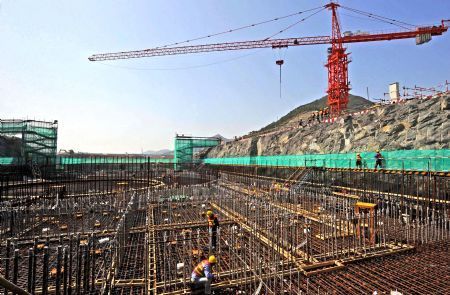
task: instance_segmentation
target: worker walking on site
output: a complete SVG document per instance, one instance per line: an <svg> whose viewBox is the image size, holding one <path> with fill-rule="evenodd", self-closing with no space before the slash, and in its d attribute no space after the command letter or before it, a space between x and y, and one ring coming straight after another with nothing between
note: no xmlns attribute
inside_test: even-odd
<svg viewBox="0 0 450 295"><path fill-rule="evenodd" d="M217 233L219 225L219 221L217 215L216 215L210 210L208 210L206 215L207 215L208 220L208 224L210 240L209 246L210 244L210 250L215 250L217 243Z"/></svg>
<svg viewBox="0 0 450 295"><path fill-rule="evenodd" d="M359 152L358 154L357 152L356 157L356 167L359 169L363 168L362 167L362 158Z"/></svg>
<svg viewBox="0 0 450 295"><path fill-rule="evenodd" d="M377 167L383 168L383 157L378 149L376 152L375 158L376 162L375 165L375 169L379 168Z"/></svg>
<svg viewBox="0 0 450 295"><path fill-rule="evenodd" d="M218 262L215 256L212 255L207 259L202 260L194 269L191 275L191 284L192 282L191 288L192 294L211 294L211 283L214 278L212 271L212 267Z"/></svg>

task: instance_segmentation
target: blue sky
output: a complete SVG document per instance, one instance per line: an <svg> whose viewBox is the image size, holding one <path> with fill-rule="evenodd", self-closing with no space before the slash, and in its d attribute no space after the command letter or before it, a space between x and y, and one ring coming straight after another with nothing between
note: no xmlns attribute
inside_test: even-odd
<svg viewBox="0 0 450 295"><path fill-rule="evenodd" d="M2 0L0 11L0 118L31 118L60 121L58 148L92 152L138 152L150 149L172 148L175 132L200 136L209 136L219 133L227 137L244 134L270 123L297 106L323 96L327 87L326 56L326 45L289 48L281 51L271 49L210 53L94 63L87 60L90 54L149 48L201 36L324 5L328 1L270 0L234 0L220 1L206 0L174 1L164 0L138 1L126 0L108 1ZM367 86L371 97L382 97L389 83L397 81L402 85L434 86L450 78L450 32L422 46L416 46L414 39L349 45L352 61L349 68L353 94L365 96ZM415 24L439 24L441 19L450 19L450 0L430 1L411 0L397 1L380 0L376 1L339 1L342 5ZM301 18L294 17L254 28L199 41L195 44L263 39ZM276 37L330 35L330 11L323 11ZM376 31L397 28L390 25L356 17L352 13L342 11L341 20L343 31L350 30ZM279 97L279 72L275 62L280 57L284 59L282 85L282 98Z"/></svg>

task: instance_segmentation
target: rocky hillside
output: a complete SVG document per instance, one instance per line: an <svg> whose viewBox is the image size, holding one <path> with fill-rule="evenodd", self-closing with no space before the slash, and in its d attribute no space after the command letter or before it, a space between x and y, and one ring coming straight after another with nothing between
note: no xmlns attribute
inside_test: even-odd
<svg viewBox="0 0 450 295"><path fill-rule="evenodd" d="M321 98L313 101L307 104L298 107L291 111L287 114L276 121L262 128L257 132L265 131L276 128L279 128L285 125L289 125L291 123L297 122L301 119L305 121L312 112L317 111L323 108L327 107L327 96L324 96ZM374 103L360 96L350 94L349 97L348 110L354 112L362 110L367 108L373 105Z"/></svg>
<svg viewBox="0 0 450 295"><path fill-rule="evenodd" d="M210 150L207 157L255 156L262 155L294 154L329 153L340 153L362 151L412 149L441 149L450 147L450 96L423 100L416 99L397 104L385 105L371 108L369 112L362 114L356 114L337 119L335 123L318 123L312 126L302 127L281 127L264 133L244 138L236 141L225 143Z"/></svg>

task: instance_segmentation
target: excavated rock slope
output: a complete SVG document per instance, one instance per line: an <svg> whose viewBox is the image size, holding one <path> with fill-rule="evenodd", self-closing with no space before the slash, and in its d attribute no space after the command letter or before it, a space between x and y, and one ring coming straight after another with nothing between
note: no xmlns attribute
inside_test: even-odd
<svg viewBox="0 0 450 295"><path fill-rule="evenodd" d="M446 96L423 100L416 99L397 104L386 105L371 109L368 113L350 116L338 119L335 123L319 123L309 127L286 129L280 129L272 132L222 144L210 150L207 157L218 157L301 154L336 153L382 150L435 149L450 148L450 96Z"/></svg>

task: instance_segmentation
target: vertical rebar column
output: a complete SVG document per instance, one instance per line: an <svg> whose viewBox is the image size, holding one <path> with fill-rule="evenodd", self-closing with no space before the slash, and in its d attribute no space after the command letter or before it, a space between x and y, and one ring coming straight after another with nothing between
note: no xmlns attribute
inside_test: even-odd
<svg viewBox="0 0 450 295"><path fill-rule="evenodd" d="M86 293L88 292L89 288L89 259L89 251L90 249L89 244L90 244L88 240L88 243L85 247L84 245L83 258L84 262L83 271L83 292Z"/></svg>
<svg viewBox="0 0 450 295"><path fill-rule="evenodd" d="M73 251L73 235L71 235L69 239L69 256L67 274L67 278L68 283L67 292L68 295L71 295L72 291L72 275Z"/></svg>
<svg viewBox="0 0 450 295"><path fill-rule="evenodd" d="M60 244L57 249L57 262L56 273L55 290L55 294L58 295L60 294L61 274L62 260L62 247Z"/></svg>
<svg viewBox="0 0 450 295"><path fill-rule="evenodd" d="M35 292L36 284L36 280L37 262L37 250L38 238L36 237L34 241L33 248L33 259L32 276L31 293L34 294Z"/></svg>
<svg viewBox="0 0 450 295"><path fill-rule="evenodd" d="M15 249L14 252L13 269L13 284L16 285L17 285L19 270L18 271L19 257L19 249Z"/></svg>
<svg viewBox="0 0 450 295"><path fill-rule="evenodd" d="M77 295L81 294L81 288L82 262L82 257L81 257L84 247L80 245L79 244L80 241L78 236L77 243L78 243L77 247L76 268L76 293Z"/></svg>
<svg viewBox="0 0 450 295"><path fill-rule="evenodd" d="M91 290L92 292L95 288L95 258L96 254L95 245L95 238L94 233L92 233L91 238L92 247L91 252L92 252L91 259ZM145 256L148 253L144 253Z"/></svg>
<svg viewBox="0 0 450 295"><path fill-rule="evenodd" d="M63 252L63 294L66 295L68 290L67 291L68 283L68 277L69 273L68 264L68 258L67 247L64 247Z"/></svg>
<svg viewBox="0 0 450 295"><path fill-rule="evenodd" d="M33 248L29 248L28 253L28 273L27 286L27 290L30 294L31 293L33 284L33 265L34 255Z"/></svg>
<svg viewBox="0 0 450 295"><path fill-rule="evenodd" d="M5 270L5 279L8 280L9 280L10 261L10 255L11 241L12 240L8 239L6 245ZM8 289L5 288L5 295L9 294L8 293Z"/></svg>
<svg viewBox="0 0 450 295"><path fill-rule="evenodd" d="M43 274L42 289L42 293L43 295L47 295L48 293L48 286L49 262L49 250L48 246L45 246L44 248L43 263Z"/></svg>

